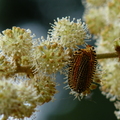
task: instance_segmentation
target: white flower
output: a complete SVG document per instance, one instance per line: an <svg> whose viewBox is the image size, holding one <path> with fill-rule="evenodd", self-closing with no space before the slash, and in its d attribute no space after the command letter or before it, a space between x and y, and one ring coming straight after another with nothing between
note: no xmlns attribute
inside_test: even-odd
<svg viewBox="0 0 120 120"><path fill-rule="evenodd" d="M22 64L28 64L28 63L30 59L30 57L29 57L31 53L32 47L32 43L33 35L32 37L31 32L28 28L28 30L22 29L18 27L12 27L12 29L7 29L1 33L3 33L4 34L0 34L0 47L2 54L7 55L7 56L18 60L19 58L19 62Z"/></svg>
<svg viewBox="0 0 120 120"><path fill-rule="evenodd" d="M75 22L75 18L71 21L70 22L70 17L64 17L61 19L57 18L57 22L56 20L52 26L53 29L49 30L49 34L51 35L52 39L56 40L56 42L60 43L63 47L74 48L78 47L77 46L77 45L81 45L85 43L85 39L89 39L90 36L86 33L88 32L87 27L84 22L83 24L81 21L81 19L77 19L77 21L75 24L74 20Z"/></svg>
<svg viewBox="0 0 120 120"><path fill-rule="evenodd" d="M29 84L29 86L25 83L27 82L20 82L20 81L17 83L13 82L13 79L9 80L11 79L7 80L3 79L4 80L0 80L0 115L4 115L4 118L8 119L9 117L18 118L18 119L22 118L22 119L26 117L30 117L33 113L34 111L35 113L36 104L35 104L37 99L37 95L36 88L31 87Z"/></svg>
<svg viewBox="0 0 120 120"><path fill-rule="evenodd" d="M46 41L45 39L44 41L43 37L41 42L40 40L38 45L34 47L33 58L33 66L35 66L36 70L39 71L43 71L45 73L50 74L55 73L60 70L66 65L69 58L69 50L64 48L62 48L64 47L60 45L58 41L51 40L48 36Z"/></svg>

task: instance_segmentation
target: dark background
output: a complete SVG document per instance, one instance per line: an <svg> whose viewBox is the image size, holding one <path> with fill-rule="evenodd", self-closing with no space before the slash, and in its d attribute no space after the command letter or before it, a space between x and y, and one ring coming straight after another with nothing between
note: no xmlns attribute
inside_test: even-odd
<svg viewBox="0 0 120 120"><path fill-rule="evenodd" d="M53 20L59 17L59 18L67 16L78 18L82 18L83 12L84 12L84 8L81 2L81 0L0 0L0 31L9 28L11 29L12 26L16 26L21 27L27 29L31 29L33 33L35 33L37 37L43 36L46 37L48 29L50 29L50 24L48 23L53 23ZM80 100L82 101L74 100L73 101L74 97L70 95L69 94L69 90L65 90L62 88L66 85L63 84L64 80L64 76L59 75L59 72L57 75L57 82L61 85L56 88L59 90L59 93L55 95L56 100L54 102L50 102L38 107L41 111L37 113L37 117L36 120L116 120L116 118L114 114L114 110L115 110L113 103L111 102L103 96L99 90L99 89L94 90L87 98ZM88 44L92 44L94 43L90 43Z"/></svg>

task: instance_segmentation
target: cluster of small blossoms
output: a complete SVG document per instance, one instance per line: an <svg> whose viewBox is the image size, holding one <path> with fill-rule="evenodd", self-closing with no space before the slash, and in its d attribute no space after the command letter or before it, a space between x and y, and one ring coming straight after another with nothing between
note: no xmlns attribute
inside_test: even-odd
<svg viewBox="0 0 120 120"><path fill-rule="evenodd" d="M108 98L111 100L109 101L113 101L115 106L118 111L116 111L114 112L118 120L119 118L120 120L120 101L119 103L120 99L120 82L119 78L120 62L119 63L120 56L120 40L118 37L114 42L114 44L115 48L114 48L118 53L119 58L115 59L115 58L103 60L100 61L102 66L103 66L104 72L103 72L104 74L102 76L103 79L106 79L102 81L101 88L103 95L105 95L107 99ZM106 48L102 46L102 45L98 47L100 51L104 49L107 51L108 50L108 51L112 51L113 48L112 47L112 45L108 44L111 46L111 48L107 46L105 47L109 48L106 50ZM114 35L114 32L113 33Z"/></svg>
<svg viewBox="0 0 120 120"><path fill-rule="evenodd" d="M18 27L12 27L12 29L7 29L1 33L3 33L4 34L0 34L0 49L1 49L3 54L9 56L7 57L12 57L14 59L19 59L20 64L24 64L23 65L28 63L30 61L28 60L32 47L32 43L33 35L32 37L31 32L28 28L28 30L22 29ZM9 47L9 51L8 49Z"/></svg>
<svg viewBox="0 0 120 120"><path fill-rule="evenodd" d="M46 76L41 73L34 75L34 78L28 79L28 77L17 75L17 76L13 78L13 77L8 79L4 79L4 77L0 82L0 106L1 112L0 110L0 115L3 115L3 119L6 120L10 118L8 117L12 117L15 119L23 119L27 117L27 118L31 117L32 114L37 110L36 107L52 100L55 93L57 93L56 87L56 83L55 83L54 79L49 76Z"/></svg>
<svg viewBox="0 0 120 120"><path fill-rule="evenodd" d="M36 69L35 71L43 70L44 73L46 73L50 74L55 73L60 70L65 66L67 65L67 61L68 61L72 52L75 48L78 48L78 45L82 45L85 44L85 39L89 39L90 35L87 34L88 30L87 31L87 27L84 22L83 24L79 18L76 23L74 22L75 20L74 18L71 22L70 19L70 17L64 17L61 19L57 19L52 26L52 29L49 30L49 34L46 40L42 36L41 39L34 40L34 52L33 56L34 60L34 65Z"/></svg>
<svg viewBox="0 0 120 120"><path fill-rule="evenodd" d="M64 47L71 48L76 48L78 44L79 45L85 44L85 41L83 40L88 39L91 37L87 34L88 30L86 24L81 22L81 19L77 19L77 21L75 24L74 20L75 22L75 18L71 21L70 22L70 17L67 17L60 19L58 17L57 22L56 20L52 26L52 29L49 30L49 33L52 38L53 39L58 42Z"/></svg>
<svg viewBox="0 0 120 120"><path fill-rule="evenodd" d="M118 72L120 68L119 58L111 58L113 59L108 59L100 60L100 62L103 67L102 67L105 71L102 77L104 78L102 79L106 79L102 81L102 88L104 95L106 92L106 96L112 100L116 100L111 98L118 98L120 97L120 93L119 86L120 88L119 84L120 86L119 79L119 72ZM97 42L98 47L97 48L97 52L99 53L103 53L105 51L106 53L110 52L114 52L116 50L120 55L120 43L119 45L120 40L115 38L118 38L120 34L120 25L119 25L111 24L113 25L106 26L104 30L103 31L102 29L101 36ZM114 43L112 44L108 44L108 42L110 43ZM118 48L118 52L117 50Z"/></svg>
<svg viewBox="0 0 120 120"><path fill-rule="evenodd" d="M27 85L26 82L18 81L18 83L16 82L14 82L14 84L12 79L6 79L8 80L3 79L1 80L0 81L0 115L3 115L3 118L1 119L6 120L10 118L8 117L11 117L19 119L23 119L25 117L30 117L33 112L35 112L36 104L34 104L37 99L37 94L36 89L32 87Z"/></svg>
<svg viewBox="0 0 120 120"><path fill-rule="evenodd" d="M119 3L120 5L120 0L110 0L112 1L108 3L108 6L109 16L108 16L111 23L113 22L120 22L120 13L119 8L120 10L120 6ZM118 20L119 18L119 21Z"/></svg>
<svg viewBox="0 0 120 120"><path fill-rule="evenodd" d="M56 87L55 89L56 83L51 79L55 79L43 74L37 74L38 72L34 74L34 69L36 69L32 60L32 56L34 48L33 45L34 35L31 35L31 31L30 30L26 30L18 27L14 27L11 29L7 29L2 33L4 34L0 34L0 79L1 77L0 84L0 113L3 117L2 119L6 120L10 118L11 117L17 119L23 119L26 117L30 117L36 110L37 105L41 105L52 100L54 95L56 92ZM36 79L36 75L38 76Z"/></svg>
<svg viewBox="0 0 120 120"><path fill-rule="evenodd" d="M89 28L90 33L96 35L100 34L102 29L104 29L105 26L109 26L108 25L113 23L114 22L118 22L118 23L120 22L119 19L120 19L119 6L120 0L103 0L103 1L107 1L103 4L99 5L99 8L98 6L97 8L97 3L99 4L99 1L91 0L86 0L85 5L84 3L86 10L85 8L85 13L83 17L85 20ZM92 3L92 7L88 7L90 3L91 5ZM101 1L100 1L101 4L103 2Z"/></svg>
<svg viewBox="0 0 120 120"><path fill-rule="evenodd" d="M63 46L56 41L50 41L52 40L48 37L46 41L44 38L40 38L42 39L38 41L39 44L33 48L35 49L33 55L34 61L34 65L36 69L36 71L40 71L41 70L45 73L50 74L55 73L60 70L66 65L69 58L69 50L64 48Z"/></svg>
<svg viewBox="0 0 120 120"><path fill-rule="evenodd" d="M96 35L98 35L105 26L107 23L108 22L106 17L108 13L107 7L105 5L104 7L100 7L96 9L96 8L93 7L89 9L86 9L84 16L83 16L89 28L90 33Z"/></svg>
<svg viewBox="0 0 120 120"><path fill-rule="evenodd" d="M41 71L45 74L51 75L53 73L57 73L55 72L59 71L65 75L66 75L67 80L68 82L68 76L69 68L65 66L68 64L68 63L73 54L73 51L77 50L78 46L78 45L82 45L85 43L85 39L87 39L91 36L86 33L88 33L86 25L83 23L82 23L80 19L78 19L76 24L74 21L76 20L74 18L71 22L70 19L70 17L67 17L60 19L58 17L57 21L54 22L54 25L52 25L52 29L49 30L49 34L46 40L42 36L41 39L37 39L33 42L34 44L33 62L34 62L33 64L35 68L35 73ZM70 87L66 87L72 90L71 91L70 94L74 95L78 99L83 97L89 94L91 90L95 89L97 85L93 84L90 87L90 88L89 92L85 93L79 93L79 94L75 91L73 91ZM94 74L93 76L94 78L94 82L96 81L99 83L100 81L98 75L96 78ZM66 68L65 72L62 71L65 69ZM66 82L67 84L69 83L67 82ZM95 80L96 79L97 77L97 80ZM64 69L62 69L63 67Z"/></svg>
<svg viewBox="0 0 120 120"><path fill-rule="evenodd" d="M32 33L31 32L28 28L28 30L22 29L18 27L12 27L12 29L7 29L2 32L2 34L0 34L0 64L0 79L1 77L5 77L7 78L13 76L15 73L20 72L24 73L26 69L25 65L29 66L29 68L30 68L31 60L30 56L32 49L32 40L34 36L30 34ZM26 74L31 74L31 70L29 69L29 70L25 72L29 72Z"/></svg>
<svg viewBox="0 0 120 120"><path fill-rule="evenodd" d="M16 66L14 64L7 60L7 57L6 59L5 55L0 54L0 78L5 77L7 78L8 77L12 75L15 71Z"/></svg>
<svg viewBox="0 0 120 120"><path fill-rule="evenodd" d="M120 25L118 24L110 24L110 25L105 27L102 31L100 35L100 37L97 42L96 44L98 45L97 49L98 53L102 53L104 50L106 53L110 52L114 52L115 50L115 45L114 47L115 41L114 40L119 37L120 31ZM108 44L108 40L110 43L114 43L112 44Z"/></svg>
<svg viewBox="0 0 120 120"><path fill-rule="evenodd" d="M108 0L105 4L98 7L93 7L95 8L90 7L85 11L87 11L84 17L86 20L86 22L90 28L90 32L96 36L97 36L97 43L96 41L97 49L96 47L97 53L106 53L113 52L117 54L118 54L118 58L106 59L99 60L103 70L104 70L102 76L101 88L100 88L103 94L112 101L114 101L118 100L118 102L117 103L119 103L120 93L120 84L119 80L120 62L119 64L120 58L120 36L120 17L119 6L120 0ZM115 102L115 106L119 111L115 112L115 116L116 115L118 119L120 119L120 109L119 104L117 104ZM90 0L93 2L91 3L99 2L95 0ZM96 27L96 25L98 29L95 32ZM93 12L95 14L90 14ZM95 6L94 4L93 6ZM94 12L93 10L94 8Z"/></svg>
<svg viewBox="0 0 120 120"><path fill-rule="evenodd" d="M75 24L74 19L70 22L70 17L64 17L66 18L58 19L53 26L53 30L50 30L47 39L42 38L40 39L34 39L34 35L31 35L31 31L29 29L27 30L18 27L14 27L11 29L6 29L0 36L0 73L0 101L0 115L2 115L5 120L9 119L11 117L17 119L23 119L26 117L30 117L36 110L37 105L41 105L52 100L53 100L54 94L57 93L56 86L55 77L55 73L62 70L67 64L74 50L80 45L85 43L84 39L88 39L89 37L86 25L82 23L80 19Z"/></svg>
<svg viewBox="0 0 120 120"><path fill-rule="evenodd" d="M45 103L46 102L50 102L48 101L54 100L54 94L58 92L55 87L56 87L56 83L54 79L56 79L54 77L43 75L43 73L39 72L39 74L35 75L33 79L32 80L33 84L37 91L37 96L38 96L37 100L36 100L38 105L41 105Z"/></svg>

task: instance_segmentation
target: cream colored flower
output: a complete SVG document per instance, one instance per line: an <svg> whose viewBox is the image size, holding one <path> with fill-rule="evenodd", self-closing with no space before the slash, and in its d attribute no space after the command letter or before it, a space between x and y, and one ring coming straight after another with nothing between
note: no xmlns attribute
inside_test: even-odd
<svg viewBox="0 0 120 120"><path fill-rule="evenodd" d="M107 5L106 7L94 8L92 8L86 9L84 16L83 16L85 20L87 25L88 25L90 33L95 35L99 35L102 29L104 29L104 28L108 23L108 19L107 21L108 17L108 10Z"/></svg>
<svg viewBox="0 0 120 120"><path fill-rule="evenodd" d="M115 50L114 43L115 45L114 40L119 37L120 37L120 25L119 24L115 25L117 24L112 24L110 25L105 27L104 30L102 30L101 34L99 35L101 35L99 39L98 39L96 44L97 46L97 52L100 53L107 52L105 53L111 52L115 52Z"/></svg>
<svg viewBox="0 0 120 120"><path fill-rule="evenodd" d="M107 97L108 98L113 101L114 100L120 97L120 86L119 75L120 67L120 63L118 63L118 58L117 60L115 59L111 60L107 60L103 62L101 62L102 65L105 72L104 73L102 76L103 79L106 79L104 80L102 80L102 91L104 91L104 93ZM113 99L114 97L115 99Z"/></svg>
<svg viewBox="0 0 120 120"><path fill-rule="evenodd" d="M22 119L26 117L30 117L33 113L34 112L35 112L37 96L36 88L31 87L31 85L28 86L26 83L27 82L22 82L18 81L18 83L15 83L12 78L11 80L0 80L0 115L3 115L6 120L10 117L21 119Z"/></svg>
<svg viewBox="0 0 120 120"><path fill-rule="evenodd" d="M115 114L119 120L120 118L120 103L119 104L120 96L120 79L119 75L120 71L120 46L119 48L120 43L118 39L119 37L120 39L120 17L119 6L120 0L101 0L102 1L92 0L85 0L89 3L86 5L85 3L86 11L87 11L84 18L85 18L91 33L95 35L97 35L97 41L96 45L97 45L96 49L97 54L108 53L113 53L118 52L115 54L118 54L118 58L104 59L99 60L100 65L101 64L103 73L102 71L101 85L100 89L105 96L110 99L110 101L117 101L115 104L116 109L118 109L119 111L115 111ZM106 4L103 3L103 1L105 2L106 1ZM104 6L99 6L100 4Z"/></svg>
<svg viewBox="0 0 120 120"><path fill-rule="evenodd" d="M114 22L119 20L120 23L120 0L111 0L111 2L109 2L108 7L109 15L109 19L110 23Z"/></svg>
<svg viewBox="0 0 120 120"><path fill-rule="evenodd" d="M116 98L120 96L120 84L119 79L120 63L118 62L118 58L115 58L111 59L106 59L100 60L100 64L102 65L102 69L104 70L102 77L103 81L102 82L102 89L105 93L104 94L106 93L107 97L112 99L115 95ZM97 42L97 53L104 53L115 52L115 47L113 46L119 43L115 43L114 40L119 37L120 27L119 25L113 24L114 25L110 25L106 27L105 28L101 33L101 37Z"/></svg>
<svg viewBox="0 0 120 120"><path fill-rule="evenodd" d="M37 95L38 97L36 101L37 103L37 105L41 105L52 100L54 100L54 96L57 92L57 91L55 87L56 87L55 76L50 76L46 75L41 72L40 72L36 75L35 75L30 84L32 84L36 89Z"/></svg>
<svg viewBox="0 0 120 120"><path fill-rule="evenodd" d="M5 57L5 55L0 54L0 79L3 77L7 77L5 78L12 76L13 74L14 72L15 74L16 65L15 65Z"/></svg>
<svg viewBox="0 0 120 120"><path fill-rule="evenodd" d="M0 82L0 115L3 115L4 119L8 119L11 117L19 119L23 119L27 117L28 118L32 116L35 111L36 113L36 107L52 100L54 100L54 94L57 93L56 86L55 77L53 76L49 76L44 74L40 72L34 76L34 78L30 79L24 76L16 75L16 77L10 79L4 80L6 79L2 79Z"/></svg>
<svg viewBox="0 0 120 120"><path fill-rule="evenodd" d="M12 59L19 59L19 62L22 64L30 64L28 63L30 59L31 58L29 58L31 50L32 50L32 43L33 35L32 37L31 32L28 28L28 30L22 29L18 27L12 27L12 29L5 29L7 30L3 31L3 34L0 34L0 48L3 54L7 55L8 57L12 57Z"/></svg>
<svg viewBox="0 0 120 120"><path fill-rule="evenodd" d="M53 29L49 30L49 33L52 38L53 39L64 47L72 48L76 48L79 45L81 45L85 43L85 39L88 39L90 36L86 33L88 32L87 27L84 22L83 24L81 21L81 19L77 19L77 21L75 24L74 20L75 22L75 18L71 21L70 22L70 17L64 17L61 19L57 18L57 22L56 20L52 26L52 28Z"/></svg>
<svg viewBox="0 0 120 120"><path fill-rule="evenodd" d="M41 42L40 40L38 45L34 47L33 58L33 66L35 66L36 70L39 71L43 71L45 73L50 74L55 73L60 70L66 65L69 58L69 50L64 48L64 47L60 45L58 41L52 41L48 36L47 40L43 40L45 39L43 37Z"/></svg>

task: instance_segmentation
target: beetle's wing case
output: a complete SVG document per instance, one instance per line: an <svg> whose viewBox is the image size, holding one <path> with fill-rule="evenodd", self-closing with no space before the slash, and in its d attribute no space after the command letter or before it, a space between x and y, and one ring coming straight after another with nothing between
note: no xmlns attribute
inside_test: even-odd
<svg viewBox="0 0 120 120"><path fill-rule="evenodd" d="M80 49L77 51L75 51L69 63L68 81L68 83L70 87L72 90L78 92L76 93L81 93L87 90L89 90L89 88L91 84L93 81L94 72L96 68L96 54L94 50L94 47L93 47L89 45L87 45L85 49Z"/></svg>

